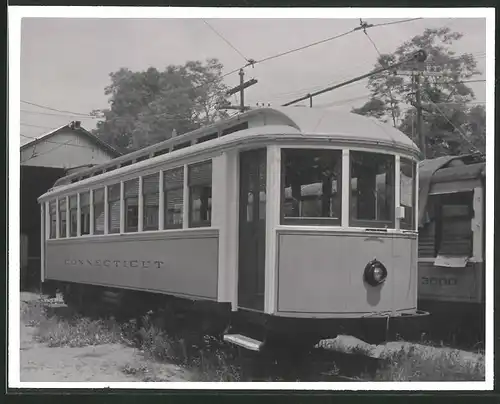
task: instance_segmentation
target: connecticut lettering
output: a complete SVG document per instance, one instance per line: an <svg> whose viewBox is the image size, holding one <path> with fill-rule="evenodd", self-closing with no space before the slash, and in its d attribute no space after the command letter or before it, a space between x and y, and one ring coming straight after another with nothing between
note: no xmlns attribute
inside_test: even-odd
<svg viewBox="0 0 500 404"><path fill-rule="evenodd" d="M87 260L75 259L65 259L64 264L70 266L82 266L99 267L132 268L161 268L164 264L164 262L158 260L154 261L146 260L148 261L140 260L111 260L107 259L103 260L93 260L85 259Z"/></svg>

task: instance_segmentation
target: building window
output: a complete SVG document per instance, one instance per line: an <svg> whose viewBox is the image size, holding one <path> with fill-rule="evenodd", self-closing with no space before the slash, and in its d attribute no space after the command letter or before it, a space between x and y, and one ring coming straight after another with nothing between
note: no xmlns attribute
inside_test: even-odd
<svg viewBox="0 0 500 404"><path fill-rule="evenodd" d="M69 201L70 231L70 237L76 237L77 235L77 215L78 217L77 208L77 197L78 196L74 195L69 197Z"/></svg>
<svg viewBox="0 0 500 404"><path fill-rule="evenodd" d="M394 185L395 157L391 155L370 152L350 151L351 178L351 225L365 227L388 228L394 228Z"/></svg>
<svg viewBox="0 0 500 404"><path fill-rule="evenodd" d="M311 224L340 225L341 215L341 206L342 150L291 149L282 149L282 196L283 200L281 217L282 224Z"/></svg>
<svg viewBox="0 0 500 404"><path fill-rule="evenodd" d="M116 184L108 187L108 230L110 234L119 233L120 231L120 184Z"/></svg>
<svg viewBox="0 0 500 404"><path fill-rule="evenodd" d="M189 206L189 227L209 227L211 223L212 183L212 161L190 165L188 169Z"/></svg>
<svg viewBox="0 0 500 404"><path fill-rule="evenodd" d="M124 184L124 198L125 220L125 232L137 232L138 230L139 207L138 204L139 186L139 182L138 178L133 180L127 181Z"/></svg>
<svg viewBox="0 0 500 404"><path fill-rule="evenodd" d="M64 197L59 199L59 237L61 238L65 238L66 236L66 222L67 224L66 215L66 198Z"/></svg>
<svg viewBox="0 0 500 404"><path fill-rule="evenodd" d="M159 173L143 177L143 230L158 230L159 224Z"/></svg>
<svg viewBox="0 0 500 404"><path fill-rule="evenodd" d="M93 194L93 201L94 219L93 217L94 225L94 234L98 235L100 234L104 234L105 226L105 208L104 193L104 189L102 188L100 189L92 190Z"/></svg>
<svg viewBox="0 0 500 404"><path fill-rule="evenodd" d="M56 204L55 200L50 202L49 203L49 213L50 229L49 238L51 239L55 239L56 237L56 213L57 215L56 208Z"/></svg>
<svg viewBox="0 0 500 404"><path fill-rule="evenodd" d="M80 194L80 217L81 235L86 235L90 234L90 192L87 191Z"/></svg>
<svg viewBox="0 0 500 404"><path fill-rule="evenodd" d="M170 170L164 172L164 229L175 228L182 228L183 222L183 203L184 199L183 195L184 187L184 168L182 167L176 169Z"/></svg>
<svg viewBox="0 0 500 404"><path fill-rule="evenodd" d="M416 187L416 162L406 158L400 158L400 206L404 208L404 217L400 222L400 228L402 229L415 230Z"/></svg>

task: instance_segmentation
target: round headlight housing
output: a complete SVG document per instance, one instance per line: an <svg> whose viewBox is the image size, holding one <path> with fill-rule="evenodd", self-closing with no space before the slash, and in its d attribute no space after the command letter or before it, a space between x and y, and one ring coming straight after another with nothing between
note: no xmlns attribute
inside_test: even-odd
<svg viewBox="0 0 500 404"><path fill-rule="evenodd" d="M364 274L364 278L365 282L372 286L377 286L381 284L386 280L387 276L387 270L383 264L379 260L374 259L367 264L365 268Z"/></svg>

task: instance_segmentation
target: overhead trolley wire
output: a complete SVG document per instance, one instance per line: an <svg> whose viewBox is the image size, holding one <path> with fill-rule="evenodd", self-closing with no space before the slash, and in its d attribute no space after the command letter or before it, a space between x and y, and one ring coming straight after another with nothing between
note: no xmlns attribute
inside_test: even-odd
<svg viewBox="0 0 500 404"><path fill-rule="evenodd" d="M210 24L204 19L202 19L205 24L217 35L224 41L236 52L247 62L251 61L243 55L234 45L221 34Z"/></svg>
<svg viewBox="0 0 500 404"><path fill-rule="evenodd" d="M274 55L266 57L262 59L257 60L251 65L253 65L274 59L299 51L340 38L348 35L359 30L363 29L363 27L357 27L355 28L340 34L321 40L293 49ZM371 28L402 23L418 20L423 18L411 18L413 19L400 20L387 23L373 24L366 26L366 28Z"/></svg>
<svg viewBox="0 0 500 404"><path fill-rule="evenodd" d="M444 117L448 123L452 125L463 139L470 145L473 149L474 150L482 155L484 155L484 153L475 146L460 128L455 125L446 115L438 106L438 105L431 100L427 100L436 108L440 115Z"/></svg>
<svg viewBox="0 0 500 404"><path fill-rule="evenodd" d="M78 117L84 119L98 119L101 117L95 116L84 116L72 114L57 113L53 113L38 111L34 111L21 109L20 113L21 112L24 113L50 116L65 117Z"/></svg>
<svg viewBox="0 0 500 404"><path fill-rule="evenodd" d="M382 57L382 55L375 43L368 33L366 29L370 26L360 18L360 26L366 36L370 42L373 46L379 56L380 60ZM396 127L396 118L394 105L395 101L390 86L387 86L388 91L391 102L391 115L393 122L394 127ZM386 66L388 65L384 66L382 67L388 67Z"/></svg>
<svg viewBox="0 0 500 404"><path fill-rule="evenodd" d="M21 100L21 102L29 105L35 106L40 108L58 112L71 114L75 116L92 117L90 114L86 114L82 113L58 109L39 104L23 100Z"/></svg>

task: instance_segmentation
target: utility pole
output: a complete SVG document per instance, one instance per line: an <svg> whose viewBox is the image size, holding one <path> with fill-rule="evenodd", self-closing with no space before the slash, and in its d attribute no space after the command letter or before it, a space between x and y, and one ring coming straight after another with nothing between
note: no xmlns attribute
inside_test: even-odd
<svg viewBox="0 0 500 404"><path fill-rule="evenodd" d="M426 142L425 135L422 129L422 106L421 101L420 78L420 74L417 72L414 76L415 89L416 109L416 119L417 117L416 126L416 130L423 159L426 160Z"/></svg>
<svg viewBox="0 0 500 404"><path fill-rule="evenodd" d="M229 105L221 107L224 109L235 109L239 110L243 112L251 108L249 106L245 106L244 99L244 89L245 89L259 82L255 79L252 79L244 83L244 70L240 69L239 73L240 79L240 84L227 91L226 95L230 96L238 92L240 93L240 105L238 106Z"/></svg>
<svg viewBox="0 0 500 404"><path fill-rule="evenodd" d="M422 158L426 159L427 152L426 147L427 143L425 134L423 130L423 117L422 112L424 108L422 104L421 95L420 76L435 76L437 77L444 76L444 74L439 72L433 71L417 71L398 71L397 74L404 76L411 76L414 85L415 93L415 102L414 106L416 110L416 132L420 150L421 148Z"/></svg>

